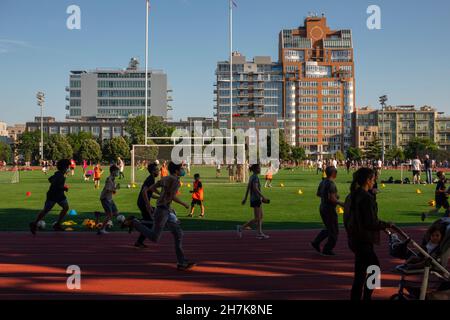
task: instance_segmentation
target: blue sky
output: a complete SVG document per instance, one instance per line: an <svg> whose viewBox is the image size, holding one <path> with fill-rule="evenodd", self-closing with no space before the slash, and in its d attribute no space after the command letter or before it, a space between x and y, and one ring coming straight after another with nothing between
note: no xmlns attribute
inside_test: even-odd
<svg viewBox="0 0 450 320"><path fill-rule="evenodd" d="M270 55L275 61L278 56L278 34L281 29L299 27L309 12L325 13L332 29L349 28L353 31L356 60L356 97L358 106L377 105L378 96L388 93L391 104L431 105L450 114L450 2L446 0L423 1L391 0L321 0L311 1L289 0L236 0L238 7L234 12L235 48L248 57L259 55ZM144 64L145 0L0 0L0 121L19 123L32 120L39 110L35 103L35 92L42 89L47 94L46 113L62 120L65 116L65 88L70 70L103 67L124 68L132 56L139 57ZM161 69L167 72L173 92L174 120L191 115L212 117L214 72L217 60L226 60L228 52L228 0L152 0L150 64L152 68ZM66 8L72 4L80 5L82 15L82 29L70 31L66 27ZM366 28L367 7L372 4L380 5L382 15L382 29L371 31Z"/></svg>

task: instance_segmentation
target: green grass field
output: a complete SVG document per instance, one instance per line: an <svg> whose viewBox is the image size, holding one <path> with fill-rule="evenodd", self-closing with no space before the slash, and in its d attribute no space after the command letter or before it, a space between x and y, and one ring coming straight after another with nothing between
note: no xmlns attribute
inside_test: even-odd
<svg viewBox="0 0 450 320"><path fill-rule="evenodd" d="M319 200L315 195L316 189L321 177L313 172L299 168L292 170L281 170L274 178L273 187L262 191L272 202L264 206L265 218L264 225L265 229L295 229L316 228L321 226L318 210ZM243 207L241 203L245 190L245 184L228 183L227 171L223 169L221 178L216 178L214 168L197 168L193 167L190 174L201 173L205 192L206 217L203 219L197 218L200 209L196 208L196 218L187 218L187 210L174 203L174 206L185 230L232 230L238 224L248 220L253 216L248 203ZM49 184L45 175L41 171L21 172L19 184L4 183L10 178L0 178L0 196L0 231L20 231L27 230L28 224L42 207ZM415 225L420 223L420 213L431 209L426 202L434 198L434 186L396 185L386 185L378 196L379 214L381 218L402 225ZM99 198L101 190L95 190L92 182L83 182L81 175L81 171L78 167L75 176L69 176L66 180L71 189L67 194L70 206L78 212L78 216L67 216L67 220L73 220L79 224L73 228L77 231L85 230L81 223L86 218L93 218L92 212L102 210ZM115 201L121 213L127 215L139 215L136 203L140 185L135 189L128 189L131 168L127 168L125 180L118 180L122 187L115 196ZM340 169L337 181L340 196L343 200L348 193L351 175ZM190 194L186 184L192 183L193 177L183 177L184 185L181 189L181 198L190 203ZM390 175L399 180L401 171L383 171L381 179L387 179ZM54 221L59 210L57 207L45 218L48 225ZM137 180L142 183L147 171L137 171ZM421 188L422 194L416 194L416 188ZM31 192L31 197L26 197L26 192ZM303 190L303 195L298 194L299 189ZM260 177L263 185L264 178ZM7 175L3 171L0 175ZM407 176L412 175L406 171ZM279 186L283 183L284 187Z"/></svg>

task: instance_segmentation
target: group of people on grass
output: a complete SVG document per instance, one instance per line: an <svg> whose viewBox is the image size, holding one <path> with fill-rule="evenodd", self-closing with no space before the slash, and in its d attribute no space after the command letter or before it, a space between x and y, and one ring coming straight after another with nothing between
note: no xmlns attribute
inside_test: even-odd
<svg viewBox="0 0 450 320"><path fill-rule="evenodd" d="M339 234L337 205L344 207L344 225L347 232L349 247L355 256L354 279L350 298L357 300L371 298L372 292L366 285L367 266L380 265L373 246L380 244L380 232L393 226L391 223L382 221L378 218L377 189L376 185L377 171L373 169L364 167L357 170L354 174L349 193L344 202L340 201L335 181L338 172L335 166L327 166L324 171L326 178L321 181L317 190L317 195L320 199L320 215L325 226L311 243L312 248L322 255L331 257L336 255L333 251L336 245ZM196 205L201 206L201 216L204 216L203 195L203 186L198 173L194 175L195 180L192 195L191 207L179 198L180 178L186 174L184 165L171 162L162 165L168 169L168 174L156 182L156 178L162 173L157 162L151 162L147 167L149 175L143 184L138 197L137 204L142 216L141 220L131 215L122 221L122 228L128 228L130 232L134 229L141 233L135 243L135 247L144 248L146 238L155 243L160 240L163 231L166 227L173 234L178 270L188 270L196 264L186 258L182 246L183 234L179 221L171 205L174 202L192 211L188 215L192 216ZM69 191L65 183L65 175L71 171L71 160L62 160L57 163L57 172L49 178L50 186L44 208L30 224L30 230L34 235L38 229L38 222L44 219L47 213L57 204L62 208L57 221L53 226L54 230L59 231L63 230L62 223L69 207L65 192ZM267 204L271 201L263 195L259 178L261 167L258 163L249 167L251 174L242 203L244 206L249 198L254 218L243 225L237 225L238 236L242 237L243 232L255 225L258 239L264 240L270 237L263 232L263 204ZM113 217L118 215L118 210L113 200L113 195L119 190L115 180L121 173L120 166L112 165L100 197L105 214L104 222L98 231L98 235L107 234L106 226ZM447 198L448 192L445 188L445 174L438 172L439 182L436 188L436 211L443 206L448 217L449 207ZM152 207L152 199L157 203ZM326 240L324 247L320 245Z"/></svg>

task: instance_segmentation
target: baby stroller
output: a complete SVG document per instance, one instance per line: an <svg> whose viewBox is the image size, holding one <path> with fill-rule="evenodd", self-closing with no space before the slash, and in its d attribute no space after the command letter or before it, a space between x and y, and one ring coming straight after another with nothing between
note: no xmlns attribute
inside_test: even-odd
<svg viewBox="0 0 450 320"><path fill-rule="evenodd" d="M431 255L399 228L394 226L387 231L389 238L389 252L392 257L402 259L408 259L412 256L422 257L423 264L423 268L409 268L407 264L403 264L396 267L394 271L401 275L398 293L392 296L390 300L424 300L431 297L434 291L440 291L449 290L450 278L450 272L446 269L450 253L450 218L443 218L433 223L441 225L442 240L439 246L438 255L436 256ZM422 281L414 281L409 279L422 276Z"/></svg>

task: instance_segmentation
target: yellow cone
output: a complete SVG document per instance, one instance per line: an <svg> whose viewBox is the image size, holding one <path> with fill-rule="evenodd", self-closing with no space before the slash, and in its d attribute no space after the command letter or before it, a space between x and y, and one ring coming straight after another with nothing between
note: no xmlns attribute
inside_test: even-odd
<svg viewBox="0 0 450 320"><path fill-rule="evenodd" d="M422 191L420 189L416 189L416 194L422 194Z"/></svg>
<svg viewBox="0 0 450 320"><path fill-rule="evenodd" d="M387 186L384 184L382 184L381 187L384 188Z"/></svg>
<svg viewBox="0 0 450 320"><path fill-rule="evenodd" d="M302 189L299 189L298 192L299 195L303 195L303 193Z"/></svg>
<svg viewBox="0 0 450 320"><path fill-rule="evenodd" d="M191 188L191 184L187 184L187 187L190 188Z"/></svg>
<svg viewBox="0 0 450 320"><path fill-rule="evenodd" d="M280 183L280 187L284 187L284 184L282 183Z"/></svg>
<svg viewBox="0 0 450 320"><path fill-rule="evenodd" d="M343 214L344 212L343 208L342 207L338 207L337 212L339 214Z"/></svg>

